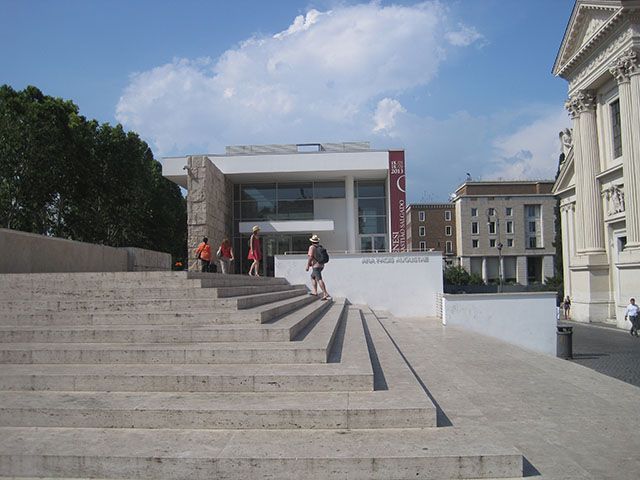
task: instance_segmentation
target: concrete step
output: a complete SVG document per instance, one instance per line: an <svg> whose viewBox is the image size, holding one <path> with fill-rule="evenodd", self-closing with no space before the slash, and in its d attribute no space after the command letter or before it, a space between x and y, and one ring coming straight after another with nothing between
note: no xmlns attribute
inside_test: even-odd
<svg viewBox="0 0 640 480"><path fill-rule="evenodd" d="M234 430L38 428L2 427L0 434L0 476L47 476L52 474L69 477L138 478L242 479L253 478L277 478L283 480L324 479L380 480L417 478L438 479L472 479L522 476L523 459L521 454L485 428L446 428L363 430Z"/></svg>
<svg viewBox="0 0 640 480"><path fill-rule="evenodd" d="M153 299L161 298L166 299L200 299L223 298L287 290L303 287L300 285L292 286L287 283L277 284L227 286L206 288L202 288L198 286L187 286L167 288L163 286L151 288L147 286L108 289L102 288L85 289L79 290L75 289L55 290L44 289L27 297L37 300L52 300L56 301L63 300L108 300ZM0 301L11 301L26 300L25 293L19 289L0 289Z"/></svg>
<svg viewBox="0 0 640 480"><path fill-rule="evenodd" d="M79 299L65 300L37 299L0 301L0 315L17 311L22 313L35 312L33 313L77 311L82 312L143 311L147 312L158 311L201 311L210 309L234 311L234 310L245 309L309 293L305 285L294 288L272 292L254 294L236 297L218 299L213 297L192 299L178 298L134 298L122 300L118 299Z"/></svg>
<svg viewBox="0 0 640 480"><path fill-rule="evenodd" d="M221 364L239 364L262 363L278 364L289 363L326 363L327 359L344 307L344 303L331 305L316 325L303 341L291 342L225 342L159 343L10 343L0 344L0 363L5 364Z"/></svg>
<svg viewBox="0 0 640 480"><path fill-rule="evenodd" d="M197 341L208 342L253 342L290 341L310 322L331 305L326 302L312 302L305 306L269 323L262 324L255 322L244 324L239 324L196 326L174 324L144 325L95 325L27 326L0 326L0 343L59 343L82 342L129 343L137 342L146 343L188 343Z"/></svg>
<svg viewBox="0 0 640 480"><path fill-rule="evenodd" d="M182 325L208 325L254 323L265 323L304 306L316 300L312 295L300 295L295 297L239 311L214 311L210 308L206 311L192 311L186 312L181 310L157 312L123 311L105 312L49 312L43 313L23 312L5 312L0 315L0 326L43 326L66 325Z"/></svg>

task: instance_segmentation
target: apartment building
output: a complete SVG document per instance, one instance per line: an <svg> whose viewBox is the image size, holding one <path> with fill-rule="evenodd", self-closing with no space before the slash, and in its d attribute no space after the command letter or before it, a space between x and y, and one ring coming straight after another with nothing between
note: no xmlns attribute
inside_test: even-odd
<svg viewBox="0 0 640 480"><path fill-rule="evenodd" d="M455 203L433 203L431 204L410 204L407 209L407 244L411 251L426 251L431 250L442 251L444 259L446 265L451 265L455 262L456 254L456 228Z"/></svg>
<svg viewBox="0 0 640 480"><path fill-rule="evenodd" d="M501 277L504 282L516 282L522 285L545 282L546 278L554 276L554 263L555 209L556 201L552 192L554 181L467 181L456 190L453 200L455 204L457 256L460 264L470 272L480 274L486 283L497 283Z"/></svg>

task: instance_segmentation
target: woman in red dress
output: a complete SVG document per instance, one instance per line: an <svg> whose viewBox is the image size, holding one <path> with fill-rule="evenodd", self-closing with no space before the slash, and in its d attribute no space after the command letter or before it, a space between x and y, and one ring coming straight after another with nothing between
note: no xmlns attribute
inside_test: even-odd
<svg viewBox="0 0 640 480"><path fill-rule="evenodd" d="M260 228L257 226L252 227L252 234L249 241L249 250L248 259L254 261L250 267L249 272L249 276L259 276L259 264L262 258L261 251L259 235Z"/></svg>

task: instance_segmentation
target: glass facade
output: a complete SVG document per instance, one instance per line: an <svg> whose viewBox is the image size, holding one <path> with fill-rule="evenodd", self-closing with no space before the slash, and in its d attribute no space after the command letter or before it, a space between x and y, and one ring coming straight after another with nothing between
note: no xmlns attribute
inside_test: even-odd
<svg viewBox="0 0 640 480"><path fill-rule="evenodd" d="M387 216L386 193L386 183L383 179L379 181L357 181L355 187L355 193L357 198L358 224L358 232L360 236L360 250L363 252L382 252L387 251Z"/></svg>

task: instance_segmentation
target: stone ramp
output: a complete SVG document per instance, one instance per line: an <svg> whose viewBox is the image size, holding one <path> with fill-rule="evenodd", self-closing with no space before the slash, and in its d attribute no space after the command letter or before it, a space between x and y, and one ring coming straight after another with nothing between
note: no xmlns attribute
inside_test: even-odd
<svg viewBox="0 0 640 480"><path fill-rule="evenodd" d="M522 475L522 456L512 447L481 429L438 428L436 408L371 310L364 306L350 306L343 298L324 303L280 279L167 272L137 274L49 274L0 276L0 377L0 477L111 478L316 478L321 479L364 478L507 478ZM154 305L150 290L162 287L178 300L182 290L192 299L209 302L210 310L163 312ZM83 302L76 305L103 305L99 313L59 311L39 302ZM24 296L17 304L11 295L22 288L34 296L32 307ZM117 310L120 301L135 307L126 313Z"/></svg>

